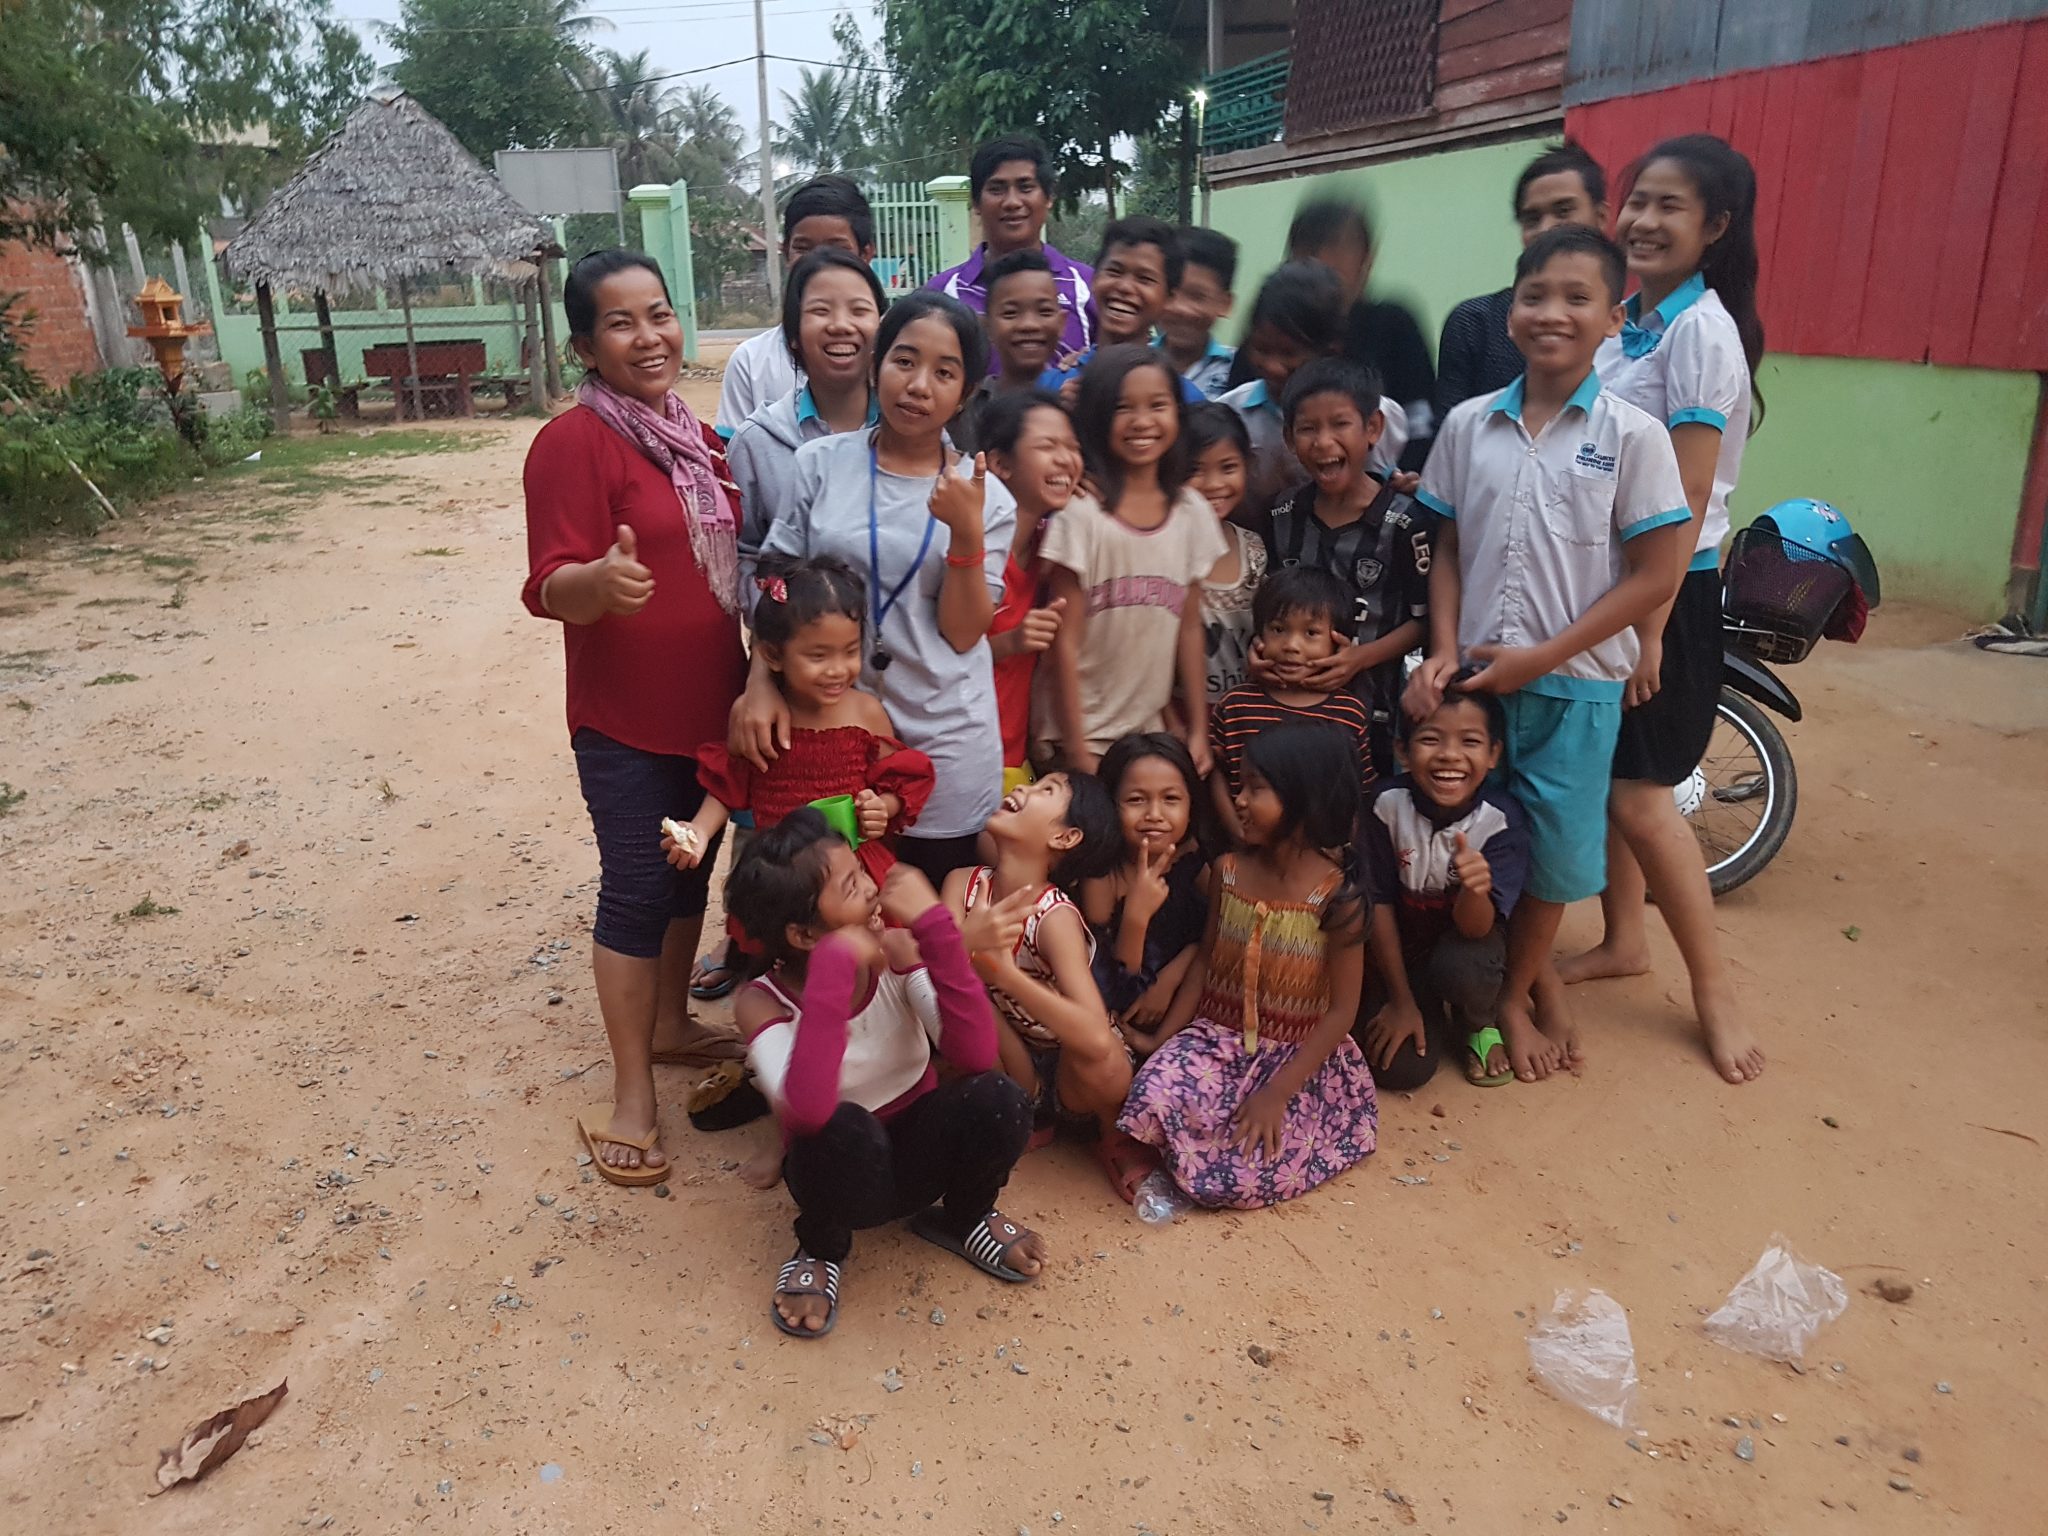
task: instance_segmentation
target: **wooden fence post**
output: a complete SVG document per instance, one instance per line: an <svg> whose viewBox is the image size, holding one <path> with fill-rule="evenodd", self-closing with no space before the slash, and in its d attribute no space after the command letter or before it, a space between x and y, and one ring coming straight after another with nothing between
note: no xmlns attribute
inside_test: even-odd
<svg viewBox="0 0 2048 1536"><path fill-rule="evenodd" d="M267 281L259 281L256 286L257 307L268 378L271 413L275 428L281 432L288 430L290 415L289 385L285 373L276 327L276 320L272 289Z"/></svg>

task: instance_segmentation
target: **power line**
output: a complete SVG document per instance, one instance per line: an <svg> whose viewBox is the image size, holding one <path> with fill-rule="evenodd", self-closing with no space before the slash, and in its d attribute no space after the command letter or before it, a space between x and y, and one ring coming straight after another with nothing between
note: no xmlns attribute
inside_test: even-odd
<svg viewBox="0 0 2048 1536"><path fill-rule="evenodd" d="M423 26L402 28L410 35L495 35L530 32L556 32L557 28L546 23L511 23L491 26ZM742 20L750 14L746 11L722 9L713 15L694 15L687 17L652 16L626 20L616 24L622 27L656 25L667 25L679 20L694 22L729 19ZM777 18L841 12L844 6L827 6L775 12ZM366 23L392 31L399 31L401 24L363 19ZM864 68L850 64L831 67ZM797 62L817 63L822 61L802 60Z"/></svg>

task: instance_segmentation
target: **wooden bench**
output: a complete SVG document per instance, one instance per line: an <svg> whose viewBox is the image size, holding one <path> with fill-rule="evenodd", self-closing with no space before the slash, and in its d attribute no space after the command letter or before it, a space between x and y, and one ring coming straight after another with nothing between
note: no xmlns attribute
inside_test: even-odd
<svg viewBox="0 0 2048 1536"><path fill-rule="evenodd" d="M411 360L405 343L385 343L364 349L364 372L389 379L398 407L399 419L473 415L470 384L485 374L487 359L485 344L479 339L421 341L416 344L419 378L413 382Z"/></svg>

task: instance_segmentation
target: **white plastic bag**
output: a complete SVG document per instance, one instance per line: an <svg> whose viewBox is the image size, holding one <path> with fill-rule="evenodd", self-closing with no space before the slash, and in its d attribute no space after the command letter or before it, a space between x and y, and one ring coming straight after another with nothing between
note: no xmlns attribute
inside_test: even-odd
<svg viewBox="0 0 2048 1536"><path fill-rule="evenodd" d="M1628 1428L1633 1417L1638 1376L1626 1312L1617 1301L1597 1289L1585 1293L1561 1292L1527 1340L1531 1363L1539 1380L1557 1397L1590 1413L1616 1428Z"/></svg>
<svg viewBox="0 0 2048 1536"><path fill-rule="evenodd" d="M1849 1304L1843 1281L1832 1272L1797 1258L1783 1235L1776 1235L1751 1270L1734 1286L1724 1304L1703 1324L1709 1338L1729 1349L1783 1362L1799 1362L1821 1327L1839 1317Z"/></svg>

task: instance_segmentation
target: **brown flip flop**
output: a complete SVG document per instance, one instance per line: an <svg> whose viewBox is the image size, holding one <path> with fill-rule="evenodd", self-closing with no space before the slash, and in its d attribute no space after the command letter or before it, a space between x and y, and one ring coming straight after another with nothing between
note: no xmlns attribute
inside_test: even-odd
<svg viewBox="0 0 2048 1536"><path fill-rule="evenodd" d="M609 1165L602 1158L600 1149L603 1144L626 1146L645 1153L655 1146L659 1138L659 1128L652 1129L642 1139L613 1134L608 1130L613 1109L608 1105L598 1105L579 1111L577 1117L579 1133L592 1158L596 1172L608 1182L625 1187L643 1187L667 1182L673 1174L672 1166L666 1162L659 1167L621 1168Z"/></svg>

